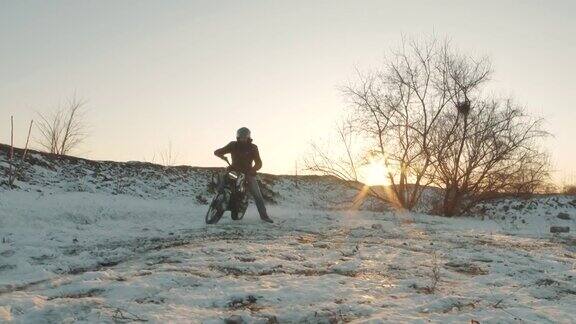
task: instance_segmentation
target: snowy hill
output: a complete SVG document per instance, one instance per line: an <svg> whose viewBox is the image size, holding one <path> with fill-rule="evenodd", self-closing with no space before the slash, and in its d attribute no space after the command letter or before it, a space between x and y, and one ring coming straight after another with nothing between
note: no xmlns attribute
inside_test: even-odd
<svg viewBox="0 0 576 324"><path fill-rule="evenodd" d="M18 190L48 194L68 192L80 192L109 195L123 195L148 199L172 199L187 198L203 204L212 197L216 176L224 168L213 168L182 166L173 166L167 167L156 164L143 162L127 162L95 161L69 156L55 156L35 151L29 151L25 162L21 164L20 178L15 183ZM357 192L337 179L323 176L282 176L267 174L259 175L264 197L268 202L275 203L279 200L300 205L313 206L320 205L324 207L345 208L353 203ZM8 189L5 181L8 170L8 146L0 144L0 191ZM369 198L361 207L382 209L387 207ZM23 150L15 149L16 163L20 163L20 158L23 154Z"/></svg>
<svg viewBox="0 0 576 324"><path fill-rule="evenodd" d="M16 190L0 187L0 322L31 323L116 322L189 323L338 323L461 322L501 323L516 322L573 323L576 306L576 197L563 196L540 197L528 200L504 199L479 206L472 217L448 218L390 210L370 199L359 209L350 207L358 192L331 178L262 175L274 224L261 223L252 204L243 220L235 223L226 215L218 225L204 225L205 199L211 198L211 180L217 169L181 166L167 168L153 164L93 161L69 157L56 158L32 151ZM0 177L5 177L7 147L0 145ZM569 228L569 233L550 233L550 226Z"/></svg>

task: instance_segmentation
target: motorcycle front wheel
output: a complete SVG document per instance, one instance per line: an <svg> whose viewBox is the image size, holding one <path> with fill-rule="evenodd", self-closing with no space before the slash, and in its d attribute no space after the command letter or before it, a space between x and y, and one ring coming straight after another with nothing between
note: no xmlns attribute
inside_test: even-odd
<svg viewBox="0 0 576 324"><path fill-rule="evenodd" d="M223 215L225 211L225 209L223 205L224 196L222 193L218 193L213 199L206 214L205 219L206 224L215 224L220 220Z"/></svg>

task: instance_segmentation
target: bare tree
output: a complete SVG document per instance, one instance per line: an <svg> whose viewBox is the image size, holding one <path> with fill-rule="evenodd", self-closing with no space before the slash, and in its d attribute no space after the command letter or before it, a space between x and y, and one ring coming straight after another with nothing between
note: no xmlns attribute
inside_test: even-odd
<svg viewBox="0 0 576 324"><path fill-rule="evenodd" d="M517 161L518 167L515 173L509 175L507 182L507 187L505 187L505 192L521 196L528 196L540 193L546 193L555 192L556 188L551 181L550 159L548 154L538 150L535 147Z"/></svg>
<svg viewBox="0 0 576 324"><path fill-rule="evenodd" d="M467 211L476 203L503 194L532 194L544 185L549 179L548 156L537 147L538 140L547 135L541 128L542 120L530 118L521 107L516 105L509 99L492 99L473 102L464 113L461 109L455 109L443 115L441 126L437 131L434 147L438 162L435 166L435 183L444 190L444 197L437 210L445 215L450 216Z"/></svg>
<svg viewBox="0 0 576 324"><path fill-rule="evenodd" d="M357 81L351 83L342 90L355 114L354 130L364 136L372 145L366 155L382 159L386 165L391 189L389 200L396 202L399 206L410 209L414 208L419 200L424 188L432 182L433 177L429 173L436 161L435 157L431 151L431 135L438 126L443 113L468 93L472 92L488 79L491 71L489 61L484 58L476 59L460 55L451 47L449 42L440 42L433 39L425 42L405 41L400 49L386 59L382 68L367 72L358 72Z"/></svg>
<svg viewBox="0 0 576 324"><path fill-rule="evenodd" d="M340 144L344 149L340 155L329 154L325 151L314 161L312 170L331 175L347 181L357 181L357 168L371 156L384 161L390 186L385 199L403 208L412 209L418 204L425 189L430 186L440 187L445 195L438 212L448 215L461 213L480 200L502 193L528 193L536 191L548 177L547 156L535 145L544 134L540 127L541 121L529 118L521 107L514 106L512 101L487 98L482 91L492 72L488 58L461 54L447 41L441 42L433 39L424 42L404 41L402 47L385 60L383 67L366 72L359 72L356 81L343 88L343 92L349 103L355 117L350 121L345 138L340 127ZM369 147L362 152L351 156L348 137L361 136Z"/></svg>
<svg viewBox="0 0 576 324"><path fill-rule="evenodd" d="M50 153L58 155L66 155L84 141L87 135L86 129L87 127L84 120L84 110L86 102L73 96L66 101L65 106L60 106L53 112L48 114L38 113L39 121L37 125L41 136L38 142L40 146Z"/></svg>

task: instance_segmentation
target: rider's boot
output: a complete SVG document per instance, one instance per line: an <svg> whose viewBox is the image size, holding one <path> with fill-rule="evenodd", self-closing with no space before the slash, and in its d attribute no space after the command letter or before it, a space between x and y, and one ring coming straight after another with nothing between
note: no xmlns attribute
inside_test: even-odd
<svg viewBox="0 0 576 324"><path fill-rule="evenodd" d="M274 222L267 214L263 216L260 216L261 220L269 223L274 223Z"/></svg>

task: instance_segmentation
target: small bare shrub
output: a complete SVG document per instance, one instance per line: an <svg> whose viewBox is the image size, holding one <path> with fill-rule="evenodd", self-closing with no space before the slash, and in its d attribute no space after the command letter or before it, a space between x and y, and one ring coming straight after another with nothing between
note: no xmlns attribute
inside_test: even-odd
<svg viewBox="0 0 576 324"><path fill-rule="evenodd" d="M48 152L57 155L66 155L72 150L78 147L85 139L87 135L86 130L87 126L84 120L84 109L86 102L73 96L67 100L64 106L60 106L56 110L49 114L38 113L39 118L38 127L40 134L40 138L37 143Z"/></svg>
<svg viewBox="0 0 576 324"><path fill-rule="evenodd" d="M576 195L576 185L565 185L564 188L563 193L567 195Z"/></svg>
<svg viewBox="0 0 576 324"><path fill-rule="evenodd" d="M166 167L175 166L177 163L180 156L178 152L173 149L172 141L169 141L167 146L161 149L154 152L151 159L144 158L144 161L152 163L159 164Z"/></svg>
<svg viewBox="0 0 576 324"><path fill-rule="evenodd" d="M432 257L432 261L431 282L429 286L428 285L429 293L434 293L436 290L441 278L440 275L440 265L436 251L435 250Z"/></svg>
<svg viewBox="0 0 576 324"><path fill-rule="evenodd" d="M167 147L159 152L160 161L162 165L167 166L175 166L179 157L179 154L175 151L173 149L172 143L170 140Z"/></svg>

